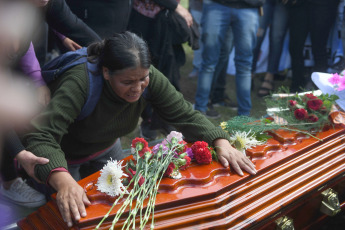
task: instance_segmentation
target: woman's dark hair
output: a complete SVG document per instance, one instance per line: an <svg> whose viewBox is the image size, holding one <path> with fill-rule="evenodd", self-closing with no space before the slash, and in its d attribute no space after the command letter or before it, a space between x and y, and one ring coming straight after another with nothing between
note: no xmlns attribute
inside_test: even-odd
<svg viewBox="0 0 345 230"><path fill-rule="evenodd" d="M129 68L134 68L139 66L148 69L150 66L151 62L149 50L147 45L144 40L135 34L131 32L125 32L121 33L118 33L113 36L102 41L91 44L88 48L88 58L90 62L94 62L98 61L100 70L102 66L109 68L108 69L112 72L120 71Z"/></svg>

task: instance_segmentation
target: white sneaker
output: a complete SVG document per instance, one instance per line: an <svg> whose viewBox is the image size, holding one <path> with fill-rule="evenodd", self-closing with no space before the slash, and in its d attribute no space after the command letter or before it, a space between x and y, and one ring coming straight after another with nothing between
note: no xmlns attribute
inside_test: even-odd
<svg viewBox="0 0 345 230"><path fill-rule="evenodd" d="M11 202L19 205L31 208L35 208L41 206L46 203L46 201L45 196L41 193L35 190L28 185L27 185L25 181L22 180L22 178L18 177L12 184L10 188L7 191L1 184L0 190L0 194L5 198Z"/></svg>

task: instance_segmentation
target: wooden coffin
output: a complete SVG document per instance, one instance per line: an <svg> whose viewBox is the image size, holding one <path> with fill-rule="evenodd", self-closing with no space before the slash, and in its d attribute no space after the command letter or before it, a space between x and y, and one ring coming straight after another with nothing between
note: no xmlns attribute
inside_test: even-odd
<svg viewBox="0 0 345 230"><path fill-rule="evenodd" d="M341 124L317 134L321 141L299 133L279 130L273 134L274 138L269 140L265 145L256 147L247 151L259 172L254 176L246 174L242 177L215 162L209 165L193 165L182 173L182 178L177 180L168 178L162 180L159 193L156 200L155 217L155 229L276 229L278 221L284 230L292 221L296 229L316 229L319 225L315 225L324 219L327 215L321 212L320 208L327 198L322 193L328 192L329 187L337 192L341 208L345 206L345 189L343 185L345 180L345 128ZM97 191L95 184L99 175L98 172L78 182L86 191L93 204L87 208L88 215L73 226L72 229L93 229L107 212L112 204L113 199ZM63 220L53 199L45 205L19 222L18 226L22 229L68 229ZM111 216L103 223L101 229L109 229L114 215L119 207L119 204L113 211ZM336 204L333 210L322 210L329 215L336 214L338 208ZM120 219L115 228L120 229L124 219ZM291 221L280 222L286 217L291 218Z"/></svg>

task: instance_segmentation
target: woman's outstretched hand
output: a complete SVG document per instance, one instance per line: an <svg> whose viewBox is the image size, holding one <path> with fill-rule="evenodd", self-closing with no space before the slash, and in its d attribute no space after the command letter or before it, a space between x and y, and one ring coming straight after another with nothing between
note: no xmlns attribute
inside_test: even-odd
<svg viewBox="0 0 345 230"><path fill-rule="evenodd" d="M57 191L56 202L63 219L67 223L68 227L72 227L73 223L72 222L72 217L75 221L79 221L81 217L85 217L87 215L85 207L91 204L86 194L83 189L73 178L68 172L53 172L49 180L49 184Z"/></svg>
<svg viewBox="0 0 345 230"><path fill-rule="evenodd" d="M253 175L255 175L257 171L256 172L255 166L244 154L239 151L231 146L228 140L224 139L217 139L212 143L215 147L220 163L225 167L231 166L235 171L237 173L242 176L243 176L243 174L242 169Z"/></svg>

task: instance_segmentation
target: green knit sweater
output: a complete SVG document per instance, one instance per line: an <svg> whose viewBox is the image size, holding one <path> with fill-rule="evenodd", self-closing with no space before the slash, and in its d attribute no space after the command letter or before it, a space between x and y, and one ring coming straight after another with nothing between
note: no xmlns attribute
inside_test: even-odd
<svg viewBox="0 0 345 230"><path fill-rule="evenodd" d="M105 81L100 99L91 115L80 121L76 120L87 98L89 84L85 64L81 64L72 68L66 72L50 86L52 97L50 102L43 112L31 122L33 127L32 131L24 136L24 143L28 150L38 156L47 157L51 161L45 165L37 165L35 169L36 176L42 181L46 181L51 171L56 168L63 167L67 169L67 160L79 159L102 150L112 145L116 139L130 133L136 128L140 115L149 101L162 118L181 132L189 141L203 140L211 144L214 139L221 138L228 139L228 135L220 129L216 127L201 114L193 109L191 104L183 99L183 95L175 90L166 77L153 67L150 68L149 96L147 100L142 97L136 102L132 103L126 102L114 93L109 83Z"/></svg>

